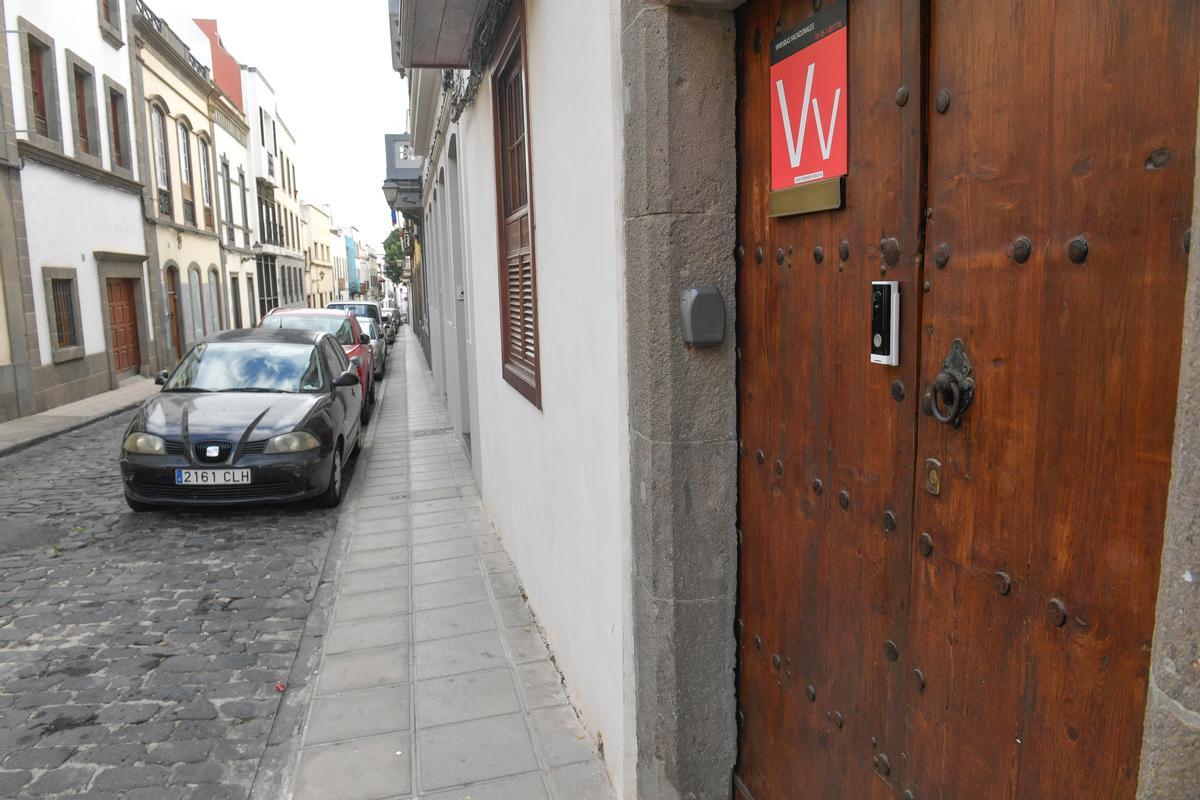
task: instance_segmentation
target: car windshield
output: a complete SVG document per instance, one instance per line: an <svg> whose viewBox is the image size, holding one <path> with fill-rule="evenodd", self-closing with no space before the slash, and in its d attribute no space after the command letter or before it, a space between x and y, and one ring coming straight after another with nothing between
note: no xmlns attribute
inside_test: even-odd
<svg viewBox="0 0 1200 800"><path fill-rule="evenodd" d="M262 323L262 327L319 331L334 334L340 344L344 346L353 344L351 331L348 321L345 317L322 315L288 314L274 314L266 317Z"/></svg>
<svg viewBox="0 0 1200 800"><path fill-rule="evenodd" d="M375 318L379 315L378 307L372 304L362 303L337 303L330 306L332 308L342 309L350 311L357 316L362 317Z"/></svg>
<svg viewBox="0 0 1200 800"><path fill-rule="evenodd" d="M184 358L164 387L165 392L219 392L226 391L295 393L323 391L324 382L316 349L311 344L248 342L203 342L196 345Z"/></svg>

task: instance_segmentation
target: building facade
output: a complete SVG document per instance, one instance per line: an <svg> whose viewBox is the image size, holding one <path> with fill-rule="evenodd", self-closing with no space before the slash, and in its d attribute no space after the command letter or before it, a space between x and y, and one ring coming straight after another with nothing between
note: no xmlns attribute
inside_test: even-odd
<svg viewBox="0 0 1200 800"><path fill-rule="evenodd" d="M256 295L257 269L254 246L259 240L253 190L249 125L244 112L241 88L241 70L237 60L223 45L216 20L197 19L190 22L205 36L214 90L209 95L216 163L217 201L219 212L219 231L229 314L227 328L250 327L257 321L258 300Z"/></svg>
<svg viewBox="0 0 1200 800"><path fill-rule="evenodd" d="M310 307L320 308L337 298L337 279L333 260L335 239L330 215L327 210L306 202L302 207L302 217L305 233L305 250L307 285L307 302Z"/></svg>
<svg viewBox="0 0 1200 800"><path fill-rule="evenodd" d="M211 80L211 71L174 30L146 4L139 1L135 18L135 45L143 95L142 128L148 134L148 163L143 164L156 259L164 297L164 319L168 359L173 365L197 340L229 326L230 310L227 305L227 283L221 239L213 106L217 90ZM208 52L199 53L207 61Z"/></svg>
<svg viewBox="0 0 1200 800"><path fill-rule="evenodd" d="M5 339L0 346L0 413L6 417L31 413L117 387L125 377L152 373L160 361L155 351L154 278L147 270L140 198L142 176L135 154L133 81L129 48L131 11L125 0L88 5L87 14L70 4L12 0L4 4L6 73L4 107L6 182L0 216L4 279Z"/></svg>
<svg viewBox="0 0 1200 800"><path fill-rule="evenodd" d="M260 316L277 307L303 307L305 303L304 266L295 161L297 149L295 141L280 117L274 91L259 69L243 65L241 71L242 94L250 130L252 176L257 210L257 230L260 236L256 250L257 287Z"/></svg>
<svg viewBox="0 0 1200 800"><path fill-rule="evenodd" d="M418 225L422 251L413 273L414 322L426 326L426 356L495 521L583 719L603 741L606 764L620 798L933 797L1183 797L1200 781L1194 752L1200 680L1196 563L1197 463L1200 256L1194 248L1200 8L1168 2L1067 3L1052 19L1018 14L1020 4L856 4L779 0L596 3L501 0L456 3L452 22L424 0L394 2L395 64L409 76L412 144L423 161L419 202L394 205ZM874 330L876 295L899 296L896 331ZM826 69L847 76L835 85L810 81ZM1109 101L1062 106L1063 93ZM1146 101L1148 84L1178 102ZM806 48L842 42L834 58Z"/></svg>

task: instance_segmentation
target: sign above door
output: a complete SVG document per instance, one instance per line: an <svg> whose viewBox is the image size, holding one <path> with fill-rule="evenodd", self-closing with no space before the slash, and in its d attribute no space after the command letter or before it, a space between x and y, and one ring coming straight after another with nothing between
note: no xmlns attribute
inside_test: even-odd
<svg viewBox="0 0 1200 800"><path fill-rule="evenodd" d="M844 179L848 172L847 0L835 0L797 26L778 35L772 43L770 74L771 92L771 190L769 202L770 215L774 217L841 208L844 204Z"/></svg>

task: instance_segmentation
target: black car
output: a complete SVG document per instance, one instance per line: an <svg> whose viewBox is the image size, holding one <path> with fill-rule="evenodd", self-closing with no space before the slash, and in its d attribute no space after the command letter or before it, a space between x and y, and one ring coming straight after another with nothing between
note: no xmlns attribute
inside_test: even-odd
<svg viewBox="0 0 1200 800"><path fill-rule="evenodd" d="M258 328L221 332L196 343L170 375L162 371L157 379L164 389L143 404L126 430L120 461L126 499L132 510L143 511L164 505L228 505L294 501L315 498L325 507L337 506L343 493L343 467L360 445L362 393L358 376L333 335L319 331Z"/></svg>

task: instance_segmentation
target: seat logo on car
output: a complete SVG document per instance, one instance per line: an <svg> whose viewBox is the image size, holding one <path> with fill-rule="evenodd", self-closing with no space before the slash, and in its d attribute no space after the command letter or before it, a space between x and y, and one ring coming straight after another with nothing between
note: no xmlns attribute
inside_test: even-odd
<svg viewBox="0 0 1200 800"><path fill-rule="evenodd" d="M215 445L210 445L205 449L206 457L211 458L217 458L219 455L219 447Z"/></svg>

